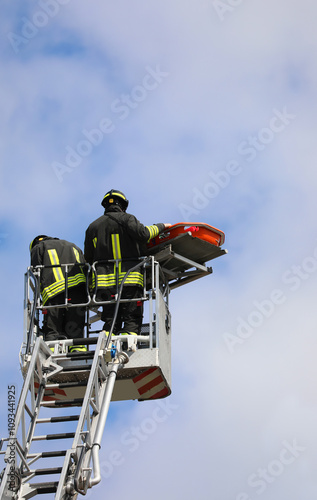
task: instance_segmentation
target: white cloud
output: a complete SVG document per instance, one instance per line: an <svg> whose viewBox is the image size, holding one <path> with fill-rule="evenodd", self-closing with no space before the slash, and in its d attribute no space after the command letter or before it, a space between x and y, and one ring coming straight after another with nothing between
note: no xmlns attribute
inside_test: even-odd
<svg viewBox="0 0 317 500"><path fill-rule="evenodd" d="M6 381L11 373L18 374L17 359L22 330L22 276L28 261L28 242L35 234L48 232L82 244L86 226L102 213L101 198L109 188L123 189L130 200L131 211L144 223L183 220L180 203L193 208L191 219L204 221L225 231L228 255L212 263L214 275L172 292L171 301L173 336L173 394L170 401L179 407L145 439L133 454L120 440L123 433L153 417L153 404L120 405L110 420L102 450L103 460L108 461L110 450L120 448L125 462L91 494L101 499L104 490L129 494L129 498L172 496L238 500L242 491L252 499L257 492L247 484L249 476L278 458L285 441L296 440L307 449L264 490L263 500L311 498L316 494L314 441L316 413L315 381L315 270L316 154L315 141L316 63L315 4L312 0L280 2L222 1L231 7L220 20L213 1L133 2L119 1L115 5L81 0L65 4L16 54L7 38L2 54L1 179L1 233L9 235L1 242L2 272L3 337L12 336L12 343L3 343L1 394L6 398ZM54 161L65 163L68 147L79 151L84 131L100 130L101 119L111 118L116 128L58 180L51 165ZM32 20L41 5L28 3L26 11L8 5L1 23L5 34L22 29L22 15ZM250 332L230 353L222 335L226 332L237 336L243 319ZM168 73L155 89L144 91L144 79L150 67ZM277 109L281 114L285 108L293 116L283 130L270 132ZM277 288L286 300L262 314L259 305L271 301ZM239 164L239 174L220 178L232 160ZM241 147L253 150L241 155Z"/></svg>

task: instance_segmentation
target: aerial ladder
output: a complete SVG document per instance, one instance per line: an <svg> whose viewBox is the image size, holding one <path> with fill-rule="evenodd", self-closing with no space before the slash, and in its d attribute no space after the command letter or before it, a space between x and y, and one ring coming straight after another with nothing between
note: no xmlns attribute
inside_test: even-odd
<svg viewBox="0 0 317 500"><path fill-rule="evenodd" d="M142 401L164 398L171 394L171 316L169 310L169 295L171 290L212 273L212 268L206 266L205 262L227 253L221 246L224 241L224 233L212 227L201 224L190 225L184 223L174 226L154 242L148 245L147 255L125 275L114 299L107 302L97 301L97 289L91 294L87 293L87 303L72 305L67 302L67 281L68 265L64 265L65 285L65 302L56 307L86 307L86 336L81 339L69 339L44 342L40 327L40 315L43 311L40 293L40 280L43 266L29 267L25 275L24 322L24 337L20 353L20 363L24 382L13 419L8 430L9 437L0 440L0 454L5 462L0 478L0 500L25 500L38 496L49 495L58 500L75 500L101 481L100 459L99 451L111 401L137 400ZM136 267L142 269L144 286L138 299L144 302L145 318L140 335L116 335L112 333L119 305L125 300L121 296L125 280ZM116 306L110 333L98 328L101 306L112 302ZM96 277L98 262L87 266L87 275ZM87 352L69 352L69 346L87 345Z"/></svg>

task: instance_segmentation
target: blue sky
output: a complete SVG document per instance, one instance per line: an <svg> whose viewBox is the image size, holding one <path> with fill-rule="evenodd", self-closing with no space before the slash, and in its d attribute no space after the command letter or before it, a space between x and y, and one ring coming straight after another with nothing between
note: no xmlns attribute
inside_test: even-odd
<svg viewBox="0 0 317 500"><path fill-rule="evenodd" d="M316 27L317 6L313 0L259 0L133 1L42 0L37 2L4 0L2 9L0 54L2 70L0 227L2 338L0 389L2 400L6 401L8 384L21 385L18 360L23 328L23 276L29 261L28 244L40 232L67 239L83 247L85 228L102 213L100 202L105 192L113 187L124 191L130 201L129 209L145 224L157 222L203 221L225 231L228 255L213 262L214 274L173 292L171 298L173 345L173 394L159 410L156 403L114 403L102 448L104 482L95 489L94 498L103 498L103 487L110 496L118 491L132 499L172 497L185 499L253 500L259 496L264 500L315 498L317 491L316 471L317 359L315 298L317 262L316 207ZM1 411L1 436L6 431L5 407ZM131 438L136 427L144 431L137 440Z"/></svg>

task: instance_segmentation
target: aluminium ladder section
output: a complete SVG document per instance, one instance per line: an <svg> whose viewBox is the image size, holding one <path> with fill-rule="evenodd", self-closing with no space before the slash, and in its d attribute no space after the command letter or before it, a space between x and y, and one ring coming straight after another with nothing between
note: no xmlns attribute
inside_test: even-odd
<svg viewBox="0 0 317 500"><path fill-rule="evenodd" d="M1 451L8 463L2 475L0 499L26 499L46 493L56 493L55 499L77 498L77 492L84 493L100 480L99 451L100 443L117 372L127 360L127 354L118 352L113 360L106 363L104 354L110 337L106 337L104 332L100 332L93 361L89 366L89 376L84 401L70 401L69 404L72 409L80 404L81 410L80 415L64 415L39 417L40 410L65 407L67 403L59 404L54 401L45 401L45 394L50 388L58 386L53 380L63 374L62 362L65 358L65 352L53 354L39 335L38 303L39 299L37 279L30 268L26 278L33 294L33 305L29 290L26 291L25 310L25 326L30 334L24 340L21 353L22 367L25 379L17 409L15 421L15 434L13 438L2 440L1 446L7 441L7 452ZM47 451L29 449L36 443L55 440L60 448L61 441L74 437L73 443L68 449ZM64 426L73 422L77 423L76 432L63 432L38 436L35 430L46 424L50 427L60 424ZM46 468L32 468L33 464L41 460L53 459L63 457L63 466ZM159 276L159 266L152 258L149 279L155 286L163 276ZM149 327L150 335L137 338L153 347L155 323L150 317ZM38 475L48 477L43 483L32 483L31 480ZM84 354L68 354L73 360L86 358ZM14 443L14 468L10 459L11 443ZM156 294L161 295L158 291L149 289L149 298ZM153 300L150 299L150 314L156 315L153 311ZM58 476L56 481L47 480L53 475ZM96 339L87 339L86 343L91 343ZM120 341L116 340L116 347L120 346ZM92 466L88 465L92 458ZM165 289L164 293L169 296Z"/></svg>
<svg viewBox="0 0 317 500"><path fill-rule="evenodd" d="M101 332L98 339L87 385L84 401L68 401L73 413L76 406L81 409L79 414L51 416L40 418L39 414L42 408L63 407L67 406L65 402L61 405L44 400L45 391L51 386L50 379L63 371L57 359L63 355L54 355L41 338L37 338L20 397L15 420L15 434L9 438L5 459L7 464L0 487L0 499L28 499L39 494L56 493L56 499L77 498L77 491L85 492L100 481L100 472L98 452L117 370L126 360L126 353L119 353L110 363L106 364L104 353L108 340L104 332ZM51 427L57 423L63 424L76 421L76 432L65 432L43 435L37 435L38 428L45 423ZM56 449L51 451L30 449L34 443L56 440L60 448L62 440L74 438L72 447L68 449ZM34 468L33 464L43 459L51 459L63 456L63 465L58 467L42 468ZM86 454L93 455L94 467L89 467L89 460L86 460L85 469L82 468L82 460ZM32 484L31 480L37 476L46 476L46 481ZM55 482L47 479L53 475L59 477ZM89 478L94 471L94 478Z"/></svg>

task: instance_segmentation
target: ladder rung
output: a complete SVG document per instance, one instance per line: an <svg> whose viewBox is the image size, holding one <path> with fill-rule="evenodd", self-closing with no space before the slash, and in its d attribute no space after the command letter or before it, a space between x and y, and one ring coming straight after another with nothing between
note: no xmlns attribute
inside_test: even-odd
<svg viewBox="0 0 317 500"><path fill-rule="evenodd" d="M47 384L46 387L47 391L48 390L57 388L60 389L76 387L80 387L87 386L87 381L76 381L72 382L57 383Z"/></svg>
<svg viewBox="0 0 317 500"><path fill-rule="evenodd" d="M47 440L64 439L73 438L75 435L75 433L60 433L58 434L51 434L40 436L35 436L33 437L33 441Z"/></svg>
<svg viewBox="0 0 317 500"><path fill-rule="evenodd" d="M87 359L91 359L94 357L95 353L96 352L92 351L84 352L74 352L68 353L66 354L66 358L73 360L80 360Z"/></svg>
<svg viewBox="0 0 317 500"><path fill-rule="evenodd" d="M80 338L72 339L68 346L69 347L73 347L80 345L90 345L97 344L98 340L98 337L92 337L88 338L84 337L86 338ZM52 347L53 344L48 344Z"/></svg>
<svg viewBox="0 0 317 500"><path fill-rule="evenodd" d="M71 415L69 416L62 416L47 418L42 418L37 420L37 423L56 423L74 421L78 421L79 419L79 415Z"/></svg>
<svg viewBox="0 0 317 500"><path fill-rule="evenodd" d="M27 485L28 489L32 489L32 494L31 492L32 497L38 494L42 494L55 493L57 490L59 482L46 482L44 483L34 483ZM24 498L32 498L29 495Z"/></svg>
<svg viewBox="0 0 317 500"><path fill-rule="evenodd" d="M83 366L70 367L72 366L64 367L63 368L63 372L70 372L85 371L90 372L91 366L87 365L81 365Z"/></svg>
<svg viewBox="0 0 317 500"><path fill-rule="evenodd" d="M54 451L38 453L29 454L27 455L27 459L40 458L52 458L56 457L65 456L67 452L66 450L63 450L59 451Z"/></svg>
<svg viewBox="0 0 317 500"><path fill-rule="evenodd" d="M57 467L53 468L48 468L38 469L30 471L30 473L35 475L36 476L41 475L56 474L60 474L62 471L62 467Z"/></svg>
<svg viewBox="0 0 317 500"><path fill-rule="evenodd" d="M84 345L97 344L98 340L98 337L92 337L88 338L82 338L72 339L72 345L75 346L80 345Z"/></svg>
<svg viewBox="0 0 317 500"><path fill-rule="evenodd" d="M41 402L41 406L78 406L82 405L83 401L83 398L79 398L81 399L68 400L54 401L43 401Z"/></svg>

